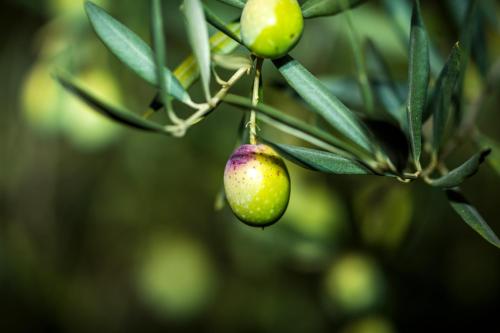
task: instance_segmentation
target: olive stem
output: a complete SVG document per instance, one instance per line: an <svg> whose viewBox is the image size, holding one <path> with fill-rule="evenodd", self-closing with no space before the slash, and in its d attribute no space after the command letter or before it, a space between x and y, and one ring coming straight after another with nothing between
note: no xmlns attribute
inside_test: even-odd
<svg viewBox="0 0 500 333"><path fill-rule="evenodd" d="M261 80L263 59L257 56L256 61L256 67L254 79L252 98L252 103L254 106L258 104L260 100L260 93L259 95L260 87L260 82ZM250 144L255 145L257 142L257 134L256 127L257 129L256 120L256 111L252 110L250 115L249 126L249 140Z"/></svg>
<svg viewBox="0 0 500 333"><path fill-rule="evenodd" d="M196 105L196 112L194 113L188 118L175 125L169 125L165 126L165 130L174 136L179 137L184 136L187 130L192 126L198 123L218 106L229 91L243 76L247 74L249 70L248 67L240 67L233 75L222 87L215 96L214 96L206 103Z"/></svg>
<svg viewBox="0 0 500 333"><path fill-rule="evenodd" d="M436 152L433 152L431 155L431 160L428 166L423 170L421 175L424 179L430 176L436 168L438 165L439 160Z"/></svg>
<svg viewBox="0 0 500 333"><path fill-rule="evenodd" d="M213 97L206 103L201 105L197 112L196 112L184 121L188 127L195 124L201 120L217 106L219 105L222 100L226 95L233 85L241 79L248 71L248 67L242 67L228 80L226 85L221 88L217 94Z"/></svg>

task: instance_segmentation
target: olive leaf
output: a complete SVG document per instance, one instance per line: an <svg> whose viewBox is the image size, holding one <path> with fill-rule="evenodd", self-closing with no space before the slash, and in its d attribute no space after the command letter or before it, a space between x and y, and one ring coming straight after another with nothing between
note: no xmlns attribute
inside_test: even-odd
<svg viewBox="0 0 500 333"><path fill-rule="evenodd" d="M476 15L477 7L477 0L471 0L468 4L467 9L465 13L465 18L462 24L462 28L460 32L460 42L462 49L462 59L461 63L460 74L457 91L458 97L459 99L463 99L464 94L466 71L469 64L471 51L474 35L474 27ZM456 108L454 116L456 125L460 124L463 118L464 111L463 108L463 103L458 103L459 107Z"/></svg>
<svg viewBox="0 0 500 333"><path fill-rule="evenodd" d="M234 7L237 8L243 9L247 1L248 0L218 0L218 1Z"/></svg>
<svg viewBox="0 0 500 333"><path fill-rule="evenodd" d="M411 21L412 11L411 0L400 0L396 1L390 0L382 0L383 4L386 10L390 17L395 30L397 32L400 39L405 45L408 44L410 34L410 30L411 26L407 23Z"/></svg>
<svg viewBox="0 0 500 333"><path fill-rule="evenodd" d="M427 33L421 15L420 2L416 0L413 12L410 36L409 78L409 90L407 106L407 110L408 132L412 149L412 153L417 169L420 168L420 159L422 148L422 115L426 102L430 68L429 61L429 46Z"/></svg>
<svg viewBox="0 0 500 333"><path fill-rule="evenodd" d="M433 139L432 143L433 151L437 152L440 148L442 144L446 127L449 117L449 112L452 102L452 96L459 77L461 58L461 52L458 42L453 48L447 61L439 76L437 81L427 109L429 114L433 114ZM424 114L423 120L424 122L427 115Z"/></svg>
<svg viewBox="0 0 500 333"><path fill-rule="evenodd" d="M500 22L497 15L496 9L497 1L495 0L483 0L482 2L481 0L482 10L483 14L485 18L485 22L487 22L495 29L493 30L500 34Z"/></svg>
<svg viewBox="0 0 500 333"><path fill-rule="evenodd" d="M157 79L159 84L161 100L165 103L169 98L169 88L171 84L171 76L166 77L162 75L162 69L165 65L166 53L165 37L163 31L163 22L161 0L151 0L151 28L152 36L156 67Z"/></svg>
<svg viewBox="0 0 500 333"><path fill-rule="evenodd" d="M187 89L198 79L200 74L198 65L193 55L189 55L174 71L173 74L179 81L184 88ZM239 44L222 32L218 32L213 34L209 40L212 55L213 54L218 54L225 55L231 53L237 48ZM240 23L232 23L227 25L227 29L231 31L235 34L239 34L240 30Z"/></svg>
<svg viewBox="0 0 500 333"><path fill-rule="evenodd" d="M85 5L86 11L90 21L94 29L98 36L113 54L140 77L154 86L158 86L155 62L152 50L141 38L98 6L87 0ZM178 81L167 68L163 68L163 75L170 84L168 90L172 96L182 102L188 104L192 103L190 96Z"/></svg>
<svg viewBox="0 0 500 333"><path fill-rule="evenodd" d="M371 77L369 80L378 104L384 109L392 108L395 114L390 117L396 120L396 116L400 118L406 116L404 102L405 98L401 96L407 95L407 88L406 83L393 82L388 80ZM357 80L351 77L337 76L318 76L319 80L325 85L328 90L346 105L355 108L359 108L363 107L363 98L361 94ZM278 89L285 90L291 90L289 86L284 86L278 82L274 82L273 86ZM295 92L294 96L300 98ZM391 112L387 111L388 114L393 114ZM397 94L393 91L397 90Z"/></svg>
<svg viewBox="0 0 500 333"><path fill-rule="evenodd" d="M306 102L310 106L331 125L346 137L350 139L355 143L368 151L373 151L374 149L370 135L358 116L346 107L339 99L332 95L325 85L298 62L289 56L284 57L273 61L273 62L283 76L292 87Z"/></svg>
<svg viewBox="0 0 500 333"><path fill-rule="evenodd" d="M365 108L368 114L374 114L374 100L372 88L368 79L366 61L362 49L360 37L353 20L349 7L350 4L348 0L340 0L341 5L345 12L344 16L349 29L349 39L353 53L355 64L356 66L358 83L363 97Z"/></svg>
<svg viewBox="0 0 500 333"><path fill-rule="evenodd" d="M448 200L450 204L454 210L466 223L486 240L490 243L499 248L500 248L500 240L496 234L482 217L479 213L474 206L472 206L458 189L450 189L445 191Z"/></svg>
<svg viewBox="0 0 500 333"><path fill-rule="evenodd" d="M290 161L308 169L325 173L359 175L365 175L374 174L369 169L356 160L347 158L333 153L309 148L275 143L267 141L265 142L270 145L279 152L282 156Z"/></svg>
<svg viewBox="0 0 500 333"><path fill-rule="evenodd" d="M203 8L206 19L211 25L232 39L240 44L242 44L242 42L240 36L231 30L226 23L224 23L222 19L217 16L206 4L203 4Z"/></svg>
<svg viewBox="0 0 500 333"><path fill-rule="evenodd" d="M339 98L344 104L355 107L362 107L363 103L363 98L360 91L358 82L353 78L349 77L337 76L320 76L319 79L331 93ZM290 90L289 86L285 86Z"/></svg>
<svg viewBox="0 0 500 333"><path fill-rule="evenodd" d="M477 133L476 141L481 148L490 147L492 148L492 153L488 157L487 161L490 166L500 175L500 144L492 139L481 133Z"/></svg>
<svg viewBox="0 0 500 333"><path fill-rule="evenodd" d="M466 38L470 38L471 55L477 65L479 71L483 77L486 77L490 62L488 54L489 52L488 48L485 23L486 24L489 16L495 16L495 9L485 0L477 2L477 8L470 13L468 10L474 8L470 7L472 1L451 1L449 0L445 2L453 20L457 28L461 31L462 38L462 43L467 44ZM495 21L490 23L497 24L498 19L495 17ZM465 37L466 33L469 37Z"/></svg>
<svg viewBox="0 0 500 333"><path fill-rule="evenodd" d="M204 91L205 97L207 101L211 99L210 87L211 71L211 57L209 40L208 29L206 24L203 6L200 0L183 0L183 10L188 34L188 38L199 67L202 85Z"/></svg>
<svg viewBox="0 0 500 333"><path fill-rule="evenodd" d="M297 118L290 116L285 113L270 106L261 103L254 105L250 99L230 94L228 94L224 99L225 103L242 108L242 109L247 111L252 109L256 111L260 114L260 119L265 121L268 118L278 121L280 123L295 129L307 135L338 148L339 150L352 151L348 145L326 132L315 126L310 125ZM301 138L305 139L303 136Z"/></svg>
<svg viewBox="0 0 500 333"><path fill-rule="evenodd" d="M309 0L301 5L303 17L307 19L325 16L331 16L336 15L342 12L347 8L344 7L352 8L357 6L361 4L367 0ZM347 6L344 6L343 2L346 2Z"/></svg>
<svg viewBox="0 0 500 333"><path fill-rule="evenodd" d="M189 55L173 72L174 75L185 89L189 89L196 81L200 75L199 67L193 55ZM210 37L209 41L211 49L211 53L214 55L226 55L232 52L237 48L239 44L222 32L216 32ZM150 104L150 108L156 111L162 108L163 104L157 94ZM240 23L232 23L227 25L227 29L233 31L233 33L238 34L240 30Z"/></svg>
<svg viewBox="0 0 500 333"><path fill-rule="evenodd" d="M410 41L410 35L411 27L408 23L412 17L412 0L400 0L396 1L392 0L383 0L384 6L389 14L394 27L402 43L406 46ZM433 75L437 76L444 64L444 60L436 47L429 40L430 69Z"/></svg>
<svg viewBox="0 0 500 333"><path fill-rule="evenodd" d="M72 80L61 75L56 76L56 78L61 85L68 91L73 94L91 107L96 111L112 120L131 127L142 130L163 133L167 134L168 133L165 128L161 125L143 118L130 111L114 107L102 101L94 96L84 88Z"/></svg>
<svg viewBox="0 0 500 333"><path fill-rule="evenodd" d="M491 61L489 57L489 49L487 39L486 23L486 19L487 15L485 5L486 7L486 2L479 2L479 7L476 14L474 35L473 39L471 53L472 51L472 56L483 78L487 77Z"/></svg>
<svg viewBox="0 0 500 333"><path fill-rule="evenodd" d="M491 149L485 149L478 153L473 156L468 160L460 166L454 169L447 174L437 179L434 179L429 183L433 186L443 188L453 188L458 186L464 182L468 178L476 174L480 166L491 152Z"/></svg>
<svg viewBox="0 0 500 333"><path fill-rule="evenodd" d="M404 105L404 98L400 88L397 85L391 73L388 65L379 49L376 46L373 41L369 39L366 43L365 48L366 57L368 66L371 71L370 78L370 82L375 95L378 101L379 101L390 116L401 124L406 114L402 110L402 105Z"/></svg>
<svg viewBox="0 0 500 333"><path fill-rule="evenodd" d="M357 108L363 108L363 98L360 91L358 82L355 78L347 76L325 75L316 76L332 94L348 107ZM274 89L279 90L291 95L294 98L303 102L305 101L287 84L280 80L272 80L269 85Z"/></svg>

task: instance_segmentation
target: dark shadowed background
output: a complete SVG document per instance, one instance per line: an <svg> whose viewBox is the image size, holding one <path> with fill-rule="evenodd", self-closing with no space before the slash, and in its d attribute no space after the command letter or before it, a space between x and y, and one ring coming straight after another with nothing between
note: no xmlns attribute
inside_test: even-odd
<svg viewBox="0 0 500 333"><path fill-rule="evenodd" d="M264 230L250 228L238 222L227 207L215 212L214 200L221 187L224 164L235 146L241 110L224 106L181 139L133 131L98 117L60 89L50 76L59 69L74 74L97 94L142 114L156 92L117 61L96 37L86 18L81 0L3 0L0 9L0 332L338 332L372 333L417 332L439 329L472 331L485 324L494 324L500 307L500 251L483 240L454 214L442 194L418 183L407 185L377 177L327 176L288 165L293 182L289 210L278 224ZM355 109L360 98L356 85L348 85L356 75L344 18L337 16L306 21L305 34L293 54L312 72L326 80L347 79L337 96ZM373 0L351 12L361 35L372 38L388 59L395 77L404 83L407 75L407 50L381 2ZM424 17L435 49L445 57L459 36L460 21L450 13L468 1L422 1ZM472 104L483 89L481 74L500 60L499 2L484 0L490 10L483 17L487 49L482 53L485 59L472 64L466 77L467 100ZM485 163L478 175L467 181L463 188L493 229L500 233L500 173ZM190 53L178 0L164 2L169 68L174 68ZM305 119L311 118L304 105L282 86L283 80L270 64L265 65L266 103ZM96 1L149 42L148 1ZM497 84L486 102L479 119L479 128L493 140L500 143L500 96ZM227 21L236 18L239 12L215 1L207 1ZM264 134L282 143L297 141L263 125ZM478 148L466 144L452 159L457 165ZM252 82L244 79L234 92L247 95ZM202 99L199 85L193 87L195 99ZM500 153L494 149L491 161L499 163ZM188 114L179 106L180 115Z"/></svg>

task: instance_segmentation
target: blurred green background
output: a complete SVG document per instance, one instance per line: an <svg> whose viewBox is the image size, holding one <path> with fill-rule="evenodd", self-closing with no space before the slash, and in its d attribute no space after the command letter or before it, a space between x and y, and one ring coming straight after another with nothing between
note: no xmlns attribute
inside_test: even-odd
<svg viewBox="0 0 500 333"><path fill-rule="evenodd" d="M227 207L215 212L214 201L222 183L223 168L235 145L241 111L224 106L180 140L126 129L102 119L62 91L50 76L56 70L69 71L104 99L144 113L155 91L119 63L105 48L90 28L80 0L4 0L0 5L0 108L0 332L323 332L390 333L445 329L463 331L494 323L500 307L500 253L459 220L442 195L418 183L407 185L376 177L331 176L306 171L288 163L292 179L292 195L288 211L279 223L264 230L250 228L236 221ZM343 18L339 16L307 21L304 37L292 54L314 73L325 78L355 78L355 68ZM352 12L361 35L372 38L383 51L397 80L405 81L407 70L406 48L380 0L371 1ZM500 177L486 164L476 176L467 182L463 188L495 231L500 232ZM458 37L460 26L450 13L465 1L423 2L424 17L436 50L445 57ZM178 1L164 1L169 68L173 68L190 53ZM148 1L99 0L99 4L149 42ZM266 102L292 114L310 119L305 107L288 92L278 88L283 81L269 63L265 68ZM499 2L489 1L490 10L484 18L488 49L486 53L490 64L500 57ZM500 141L498 127L500 98L498 84L489 96L478 125L492 140ZM467 95L471 103L481 93L481 67L473 64L467 75ZM238 12L215 1L207 1L220 15L229 20L237 18ZM281 142L294 142L292 138L262 126L265 135ZM477 148L466 145L451 161L460 162ZM235 92L247 96L251 84L248 79L237 86ZM356 108L355 102L344 92L341 97ZM201 99L201 88L194 86L194 97ZM177 105L181 115L187 112Z"/></svg>

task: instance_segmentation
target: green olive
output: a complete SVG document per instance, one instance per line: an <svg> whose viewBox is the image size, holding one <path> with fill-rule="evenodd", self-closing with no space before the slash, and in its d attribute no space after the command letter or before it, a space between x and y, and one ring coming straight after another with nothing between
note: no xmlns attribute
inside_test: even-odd
<svg viewBox="0 0 500 333"><path fill-rule="evenodd" d="M254 54L260 57L273 59L281 57L287 54L297 43L302 35L303 27L303 18L300 6L296 0L248 0L243 10L241 18L241 31L243 42Z"/></svg>
<svg viewBox="0 0 500 333"><path fill-rule="evenodd" d="M338 310L344 311L347 313L358 313L375 307L382 297L384 283L383 276L376 262L369 257L362 254L354 253L350 253L337 259L326 272L325 287L325 294L328 300L332 302Z"/></svg>
<svg viewBox="0 0 500 333"><path fill-rule="evenodd" d="M243 222L248 225L262 227L268 226L278 221L285 211L287 207L290 195L290 178L285 164L281 157L270 147L262 144L256 145L245 144L239 147L232 155L227 162L224 175L224 186L227 199L234 214Z"/></svg>

